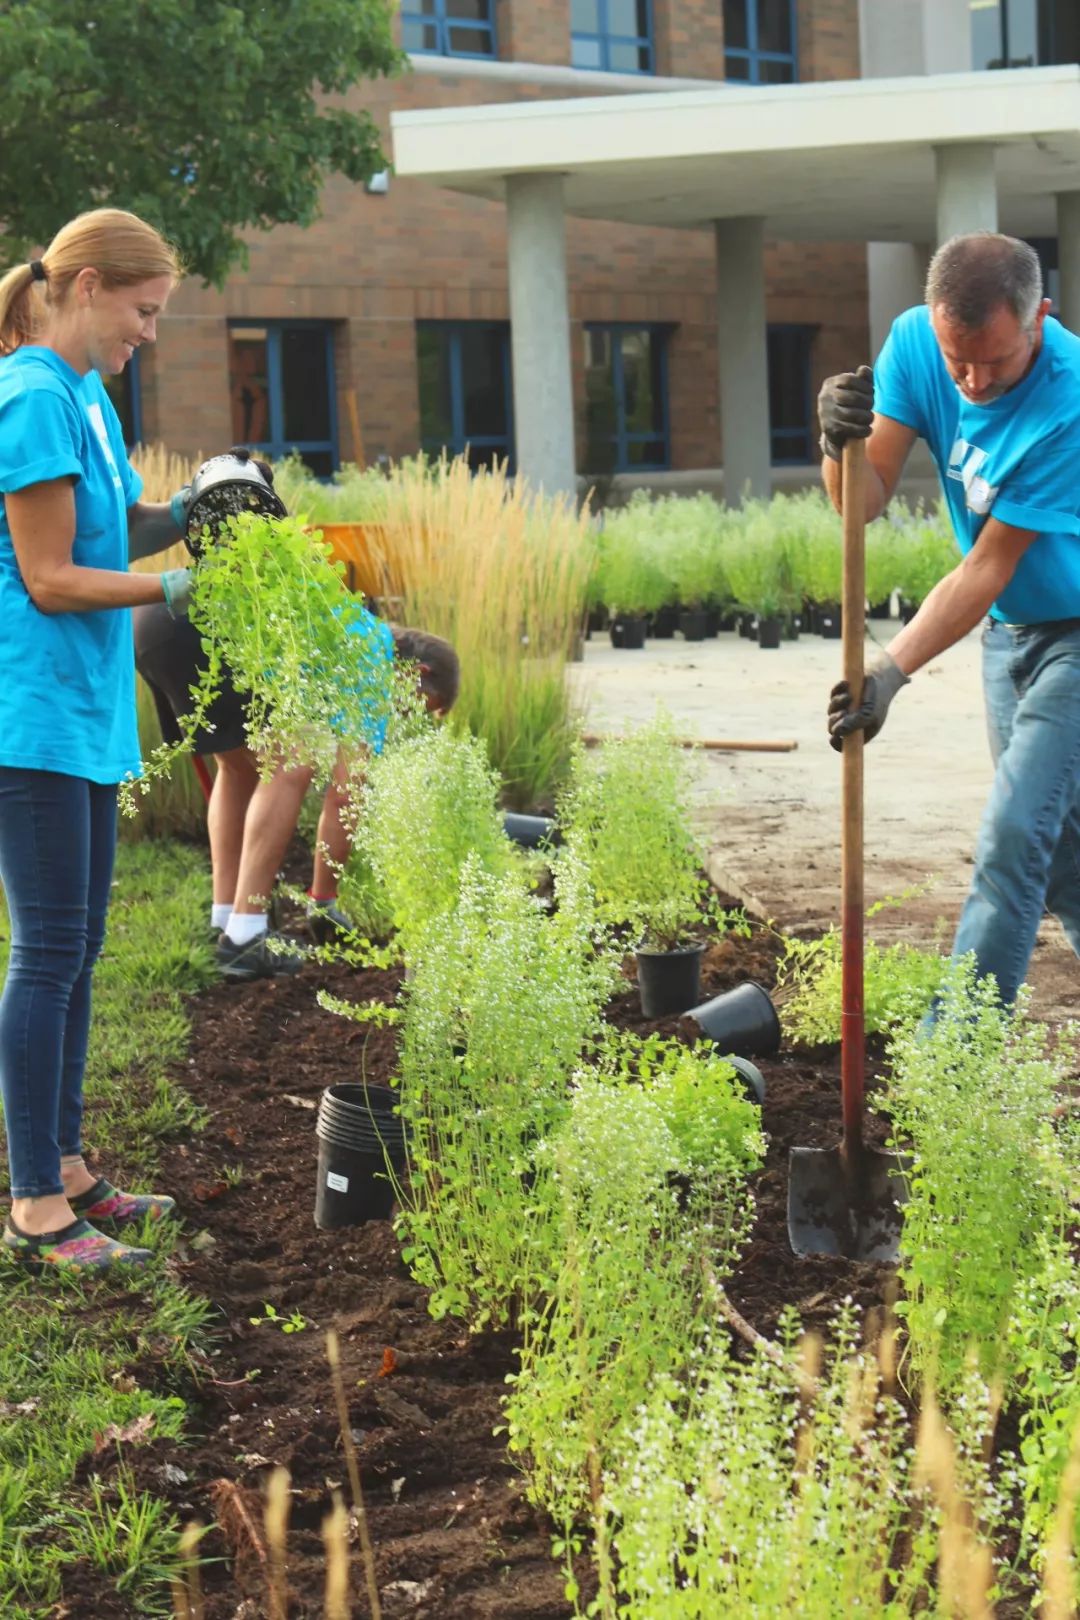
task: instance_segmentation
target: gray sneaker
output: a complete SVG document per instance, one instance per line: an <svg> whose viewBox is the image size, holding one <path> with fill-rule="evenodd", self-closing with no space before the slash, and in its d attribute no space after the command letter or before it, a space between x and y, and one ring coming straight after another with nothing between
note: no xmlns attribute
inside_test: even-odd
<svg viewBox="0 0 1080 1620"><path fill-rule="evenodd" d="M313 902L309 907L307 917L307 927L313 941L318 947L337 943L348 943L355 933L355 925L338 907L335 902Z"/></svg>
<svg viewBox="0 0 1080 1620"><path fill-rule="evenodd" d="M300 971L304 963L304 955L294 942L277 933L266 932L242 945L238 945L223 933L216 946L216 959L219 975L230 980L251 981L258 979L292 975Z"/></svg>

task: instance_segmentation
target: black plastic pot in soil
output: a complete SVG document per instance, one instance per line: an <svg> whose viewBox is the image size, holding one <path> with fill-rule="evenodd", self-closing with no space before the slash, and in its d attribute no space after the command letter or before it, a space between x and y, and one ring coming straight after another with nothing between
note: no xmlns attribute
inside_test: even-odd
<svg viewBox="0 0 1080 1620"><path fill-rule="evenodd" d="M532 849L558 846L562 841L561 831L553 819L543 816L506 812L503 817L503 828L506 836L521 847Z"/></svg>
<svg viewBox="0 0 1080 1620"><path fill-rule="evenodd" d="M840 605L836 603L819 604L817 618L818 632L824 639L840 639L842 635L842 619Z"/></svg>
<svg viewBox="0 0 1080 1620"><path fill-rule="evenodd" d="M679 617L679 628L684 640L694 642L703 641L707 635L707 615L705 611L700 609L685 610Z"/></svg>
<svg viewBox="0 0 1080 1620"><path fill-rule="evenodd" d="M781 620L777 617L765 617L758 620L758 643L760 648L768 650L780 649L781 641Z"/></svg>
<svg viewBox="0 0 1080 1620"><path fill-rule="evenodd" d="M778 1051L780 1043L780 1025L774 1006L767 992L754 982L748 981L701 1004L693 1007L686 1013L726 1055L731 1054L742 1057L771 1056Z"/></svg>
<svg viewBox="0 0 1080 1620"><path fill-rule="evenodd" d="M732 1065L743 1084L744 1089L749 1100L763 1106L765 1101L766 1089L764 1077L759 1069L746 1058L734 1054L726 1053L723 1058Z"/></svg>
<svg viewBox="0 0 1080 1620"><path fill-rule="evenodd" d="M679 625L680 611L673 605L664 605L652 617L649 627L649 634L655 639L672 639Z"/></svg>
<svg viewBox="0 0 1080 1620"><path fill-rule="evenodd" d="M646 621L644 617L633 617L620 615L612 621L610 631L611 640L613 647L629 650L639 650L645 647L646 629Z"/></svg>
<svg viewBox="0 0 1080 1620"><path fill-rule="evenodd" d="M668 951L636 950L637 974L643 1016L651 1020L682 1013L695 1005L700 989L700 968L704 947L701 943Z"/></svg>
<svg viewBox="0 0 1080 1620"><path fill-rule="evenodd" d="M328 1088L323 1092L316 1123L318 1154L315 1223L320 1229L331 1230L389 1217L394 1201L394 1188L389 1169L399 1174L407 1160L403 1121L394 1111L396 1094L357 1084L340 1084Z"/></svg>

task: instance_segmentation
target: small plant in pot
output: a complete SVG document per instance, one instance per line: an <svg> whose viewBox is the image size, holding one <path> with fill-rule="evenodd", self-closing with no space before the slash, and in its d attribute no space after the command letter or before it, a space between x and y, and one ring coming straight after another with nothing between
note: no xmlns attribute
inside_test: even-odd
<svg viewBox="0 0 1080 1620"><path fill-rule="evenodd" d="M757 635L759 647L772 650L780 647L782 615L791 607L791 586L783 537L767 506L762 503L748 503L744 509L742 522L731 526L724 545L724 564L733 595L743 608L758 618Z"/></svg>
<svg viewBox="0 0 1080 1620"><path fill-rule="evenodd" d="M558 810L565 843L558 860L578 864L593 892L599 921L610 927L626 928L635 948L644 1016L658 1018L685 1011L697 1004L703 943L695 936L710 919L723 927L727 920L701 870L702 853L689 814L690 771L685 755L675 739L670 719L662 715L646 727L609 742L594 756L579 746Z"/></svg>
<svg viewBox="0 0 1080 1620"><path fill-rule="evenodd" d="M606 517L601 539L597 579L598 594L608 606L611 617L611 638L613 646L636 649L644 646L647 616L658 610L670 596L668 582L659 564L652 507L647 497L635 496L627 507Z"/></svg>

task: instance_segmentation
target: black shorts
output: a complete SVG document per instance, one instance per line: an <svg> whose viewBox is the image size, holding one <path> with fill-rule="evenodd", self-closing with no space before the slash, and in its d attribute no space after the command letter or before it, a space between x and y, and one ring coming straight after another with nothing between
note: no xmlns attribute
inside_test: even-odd
<svg viewBox="0 0 1080 1620"><path fill-rule="evenodd" d="M192 710L191 690L208 663L198 633L186 618L174 618L164 603L136 607L133 611L136 668L152 692L164 740L171 745L182 740L178 721ZM207 726L196 731L194 752L199 755L223 753L246 745L247 704L226 676L207 714Z"/></svg>

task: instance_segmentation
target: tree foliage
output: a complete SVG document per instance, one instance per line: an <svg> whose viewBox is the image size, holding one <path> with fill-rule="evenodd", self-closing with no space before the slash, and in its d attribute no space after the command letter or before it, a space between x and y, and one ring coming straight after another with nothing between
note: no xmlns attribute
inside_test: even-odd
<svg viewBox="0 0 1080 1620"><path fill-rule="evenodd" d="M334 172L359 181L386 165L372 117L344 105L344 94L361 78L394 73L404 59L391 42L392 0L12 0L0 6L0 228L6 236L7 263L32 246L46 243L66 220L87 208L104 205L128 207L160 227L179 246L189 270L220 286L232 267L247 260L242 231L284 223L309 224L317 216L322 182Z"/></svg>

